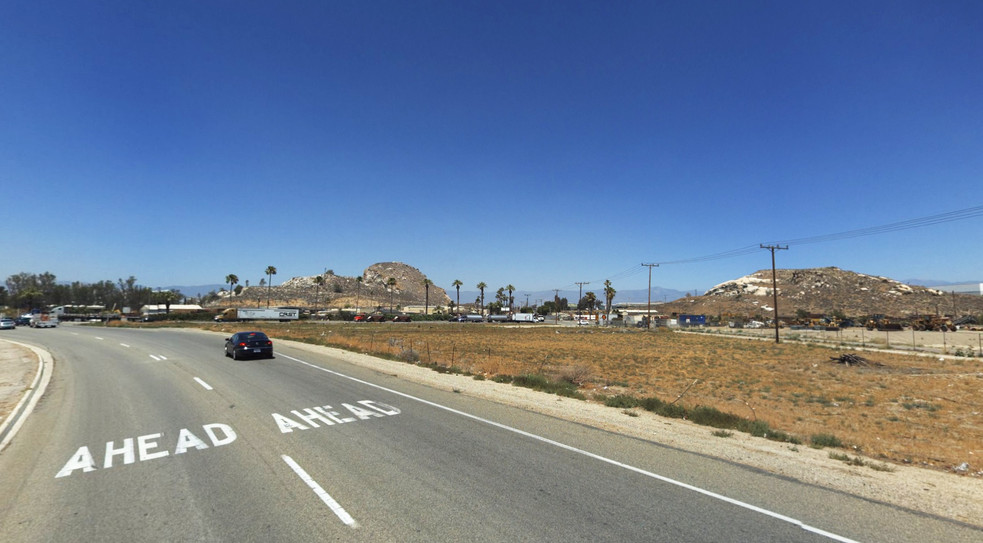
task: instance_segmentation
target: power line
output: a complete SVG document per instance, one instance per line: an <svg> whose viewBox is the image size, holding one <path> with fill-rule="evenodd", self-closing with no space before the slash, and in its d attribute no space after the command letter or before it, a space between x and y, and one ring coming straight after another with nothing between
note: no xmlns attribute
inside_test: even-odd
<svg viewBox="0 0 983 543"><path fill-rule="evenodd" d="M976 206L959 210L881 225L816 236L776 241L768 244L801 245L828 242L906 230L962 220L983 216L983 206ZM658 263L663 265L682 264L724 259L747 255L757 252L761 248L759 244L708 255Z"/></svg>

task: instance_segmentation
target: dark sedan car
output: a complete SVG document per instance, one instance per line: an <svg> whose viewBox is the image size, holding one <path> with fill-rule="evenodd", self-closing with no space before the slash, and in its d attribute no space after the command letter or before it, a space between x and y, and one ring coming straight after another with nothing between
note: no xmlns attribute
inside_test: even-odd
<svg viewBox="0 0 983 543"><path fill-rule="evenodd" d="M256 358L273 358L273 343L263 332L249 331L239 332L226 339L225 348L225 352L226 356L230 356L235 360L251 357Z"/></svg>

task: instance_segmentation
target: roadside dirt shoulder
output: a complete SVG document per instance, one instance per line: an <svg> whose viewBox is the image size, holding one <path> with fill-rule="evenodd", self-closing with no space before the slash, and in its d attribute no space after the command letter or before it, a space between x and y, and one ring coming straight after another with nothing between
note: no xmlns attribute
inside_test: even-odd
<svg viewBox="0 0 983 543"><path fill-rule="evenodd" d="M452 374L444 374L410 364L382 359L332 348L281 340L297 348L327 355L415 382L501 403L611 431L742 464L808 483L845 492L853 495L983 527L983 479L895 464L884 465L889 471L875 470L868 466L855 466L830 458L831 449L814 449L808 446L779 443L737 432L726 438L712 436L713 429L681 420L663 418L643 410L635 410L630 417L621 410L590 402L557 397L528 389Z"/></svg>
<svg viewBox="0 0 983 543"><path fill-rule="evenodd" d="M0 340L0 422L5 421L30 387L36 376L38 369L38 358L31 350L21 345L4 340Z"/></svg>

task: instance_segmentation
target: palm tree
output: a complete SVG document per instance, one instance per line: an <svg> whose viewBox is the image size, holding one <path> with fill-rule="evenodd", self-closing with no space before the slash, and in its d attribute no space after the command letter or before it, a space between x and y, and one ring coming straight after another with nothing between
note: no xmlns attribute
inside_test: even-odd
<svg viewBox="0 0 983 543"><path fill-rule="evenodd" d="M456 305L459 309L460 305L460 287L463 286L463 282L457 279L456 278L452 284L456 289L457 293L457 298Z"/></svg>
<svg viewBox="0 0 983 543"><path fill-rule="evenodd" d="M275 275L277 273L277 269L273 266L268 266L265 271L269 278L268 286L268 294L267 307L271 306L270 305L270 298L272 282L272 275Z"/></svg>
<svg viewBox="0 0 983 543"><path fill-rule="evenodd" d="M363 276L359 276L355 278L357 288L356 301L356 313L359 313L359 305L360 287L363 281Z"/></svg>
<svg viewBox="0 0 983 543"><path fill-rule="evenodd" d="M319 275L314 278L315 288L316 286L315 296L314 307L314 311L315 317L317 314L317 305L318 299L319 289L324 283L324 275Z"/></svg>
<svg viewBox="0 0 983 543"><path fill-rule="evenodd" d="M429 314L428 313L429 301L429 287L433 284L432 281L427 278L423 279L423 285L425 288L425 315Z"/></svg>
<svg viewBox="0 0 983 543"><path fill-rule="evenodd" d="M484 313L484 290L488 286L483 282L479 282L476 286L480 291L480 313L483 317Z"/></svg>
<svg viewBox="0 0 983 543"><path fill-rule="evenodd" d="M234 274L230 274L225 277L225 280L230 286L229 292L230 296L230 307L231 305L232 298L233 292L233 286L239 283L239 278Z"/></svg>
<svg viewBox="0 0 983 543"><path fill-rule="evenodd" d="M584 297L585 304L588 310L588 315L593 315L597 302L596 295L592 292L588 291Z"/></svg>
<svg viewBox="0 0 983 543"><path fill-rule="evenodd" d="M513 306L513 298L512 294L516 289L511 283L504 288L508 291L508 313L511 314Z"/></svg>
<svg viewBox="0 0 983 543"><path fill-rule="evenodd" d="M606 303L606 313L610 315L611 311L612 302L615 295L616 291L612 286L611 280L606 280L604 284L604 291Z"/></svg>
<svg viewBox="0 0 983 543"><path fill-rule="evenodd" d="M393 311L393 298L395 289L397 282L396 278L388 278L385 284L389 287L390 295L390 313L394 312Z"/></svg>

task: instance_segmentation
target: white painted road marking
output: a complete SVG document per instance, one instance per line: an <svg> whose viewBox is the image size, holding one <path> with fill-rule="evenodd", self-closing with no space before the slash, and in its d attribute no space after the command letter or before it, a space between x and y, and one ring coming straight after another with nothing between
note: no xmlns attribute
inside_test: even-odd
<svg viewBox="0 0 983 543"><path fill-rule="evenodd" d="M286 455L280 456L293 470L339 518L345 524L353 528L357 527L357 523L344 509L340 504L336 501L300 466L290 457Z"/></svg>
<svg viewBox="0 0 983 543"><path fill-rule="evenodd" d="M196 381L203 387L207 390L213 390L213 388L204 381L198 377L194 377L195 382Z"/></svg>
<svg viewBox="0 0 983 543"><path fill-rule="evenodd" d="M120 343L121 346L128 348L130 348L130 345L124 343Z"/></svg>
<svg viewBox="0 0 983 543"><path fill-rule="evenodd" d="M858 543L857 541L808 525L799 520L732 498L651 472L568 445L500 423L398 391L319 366L278 352L278 355L318 370L418 402L520 435L621 468L679 487L797 526L802 529L842 543Z"/></svg>
<svg viewBox="0 0 983 543"><path fill-rule="evenodd" d="M121 457L124 465L167 457L171 454L168 450L153 450L160 448L158 441L164 437L164 433L160 432L137 437L135 447L133 438L124 438L120 446L116 446L115 440L106 443L102 470L114 467L114 458ZM98 469L93 454L88 446L82 446L77 451L54 477L59 478L71 475L77 470L87 473ZM211 447L220 447L236 441L237 435L231 426L221 423L205 424L202 428L212 443ZM180 455L193 448L197 450L208 449L209 445L186 428L182 428L178 433L173 455Z"/></svg>
<svg viewBox="0 0 983 543"><path fill-rule="evenodd" d="M158 357L154 355L149 355L150 357L156 361L160 361L161 359Z"/></svg>

